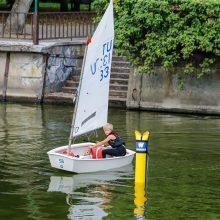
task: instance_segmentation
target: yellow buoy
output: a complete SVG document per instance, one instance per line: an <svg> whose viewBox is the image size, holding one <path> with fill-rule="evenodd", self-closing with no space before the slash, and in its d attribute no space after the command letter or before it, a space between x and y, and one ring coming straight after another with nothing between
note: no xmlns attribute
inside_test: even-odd
<svg viewBox="0 0 220 220"><path fill-rule="evenodd" d="M149 135L149 131L144 132L143 135L138 131L136 130L135 129L136 147L136 158L135 175L135 183L145 184L146 182L146 169L147 161L148 145Z"/></svg>
<svg viewBox="0 0 220 220"><path fill-rule="evenodd" d="M134 213L136 217L141 219L144 218L145 212L145 205L147 201L146 190L146 178L148 166L147 167L148 161L148 149L149 131L143 132L143 136L139 131L135 130L136 146L136 155L135 176L135 185L134 189L135 193L134 205L135 203Z"/></svg>

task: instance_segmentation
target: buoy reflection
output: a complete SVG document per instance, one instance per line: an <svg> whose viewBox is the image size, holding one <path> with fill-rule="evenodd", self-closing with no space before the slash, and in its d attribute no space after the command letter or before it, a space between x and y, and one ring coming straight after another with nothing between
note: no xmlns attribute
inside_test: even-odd
<svg viewBox="0 0 220 220"><path fill-rule="evenodd" d="M137 220L138 219L146 219L146 214L145 209L147 201L145 183L135 183L134 192L135 196L134 201L135 208L134 209L134 214Z"/></svg>

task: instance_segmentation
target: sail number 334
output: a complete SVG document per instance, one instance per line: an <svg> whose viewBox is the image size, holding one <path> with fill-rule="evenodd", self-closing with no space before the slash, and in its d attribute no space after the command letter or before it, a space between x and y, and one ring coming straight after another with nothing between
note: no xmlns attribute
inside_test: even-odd
<svg viewBox="0 0 220 220"><path fill-rule="evenodd" d="M102 53L100 57L98 57L94 63L90 65L92 75L94 75L98 72L100 76L99 79L101 81L109 76L110 72L111 56L113 45L112 46L113 42L111 39L111 41L104 43L102 47Z"/></svg>

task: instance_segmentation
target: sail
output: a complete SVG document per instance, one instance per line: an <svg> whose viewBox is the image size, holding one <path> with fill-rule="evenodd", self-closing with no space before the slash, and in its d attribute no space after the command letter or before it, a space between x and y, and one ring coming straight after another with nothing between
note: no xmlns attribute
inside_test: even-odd
<svg viewBox="0 0 220 220"><path fill-rule="evenodd" d="M110 81L111 66L113 46L114 36L113 4L113 2L111 1L96 30L92 38L91 42L88 46L83 70L81 76L82 77L77 106L75 112L75 118L72 132L72 136L75 137L84 134L101 127L107 122L108 110L109 85Z"/></svg>

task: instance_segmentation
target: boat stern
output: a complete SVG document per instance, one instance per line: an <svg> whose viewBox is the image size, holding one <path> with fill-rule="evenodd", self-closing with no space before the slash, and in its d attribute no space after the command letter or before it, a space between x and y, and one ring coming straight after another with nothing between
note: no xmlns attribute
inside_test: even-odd
<svg viewBox="0 0 220 220"><path fill-rule="evenodd" d="M71 157L63 154L57 153L56 153L52 151L48 151L50 152L47 152L50 161L51 167L63 170L70 171L70 172L72 171L74 166L74 162L73 158L69 158Z"/></svg>

